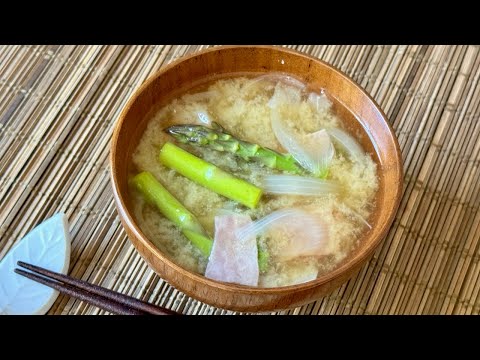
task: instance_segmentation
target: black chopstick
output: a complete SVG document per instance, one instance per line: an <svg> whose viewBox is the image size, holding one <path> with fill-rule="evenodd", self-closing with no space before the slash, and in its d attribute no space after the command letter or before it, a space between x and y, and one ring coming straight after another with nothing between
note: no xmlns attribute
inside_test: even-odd
<svg viewBox="0 0 480 360"><path fill-rule="evenodd" d="M149 314L162 315L169 315L178 314L176 312L150 304L129 296L77 279L61 274L33 265L18 260L17 265L33 272L29 272L19 269L15 269L15 272L19 274L53 288L60 292L76 298L113 313L127 315L145 315ZM34 273L42 275L40 276Z"/></svg>
<svg viewBox="0 0 480 360"><path fill-rule="evenodd" d="M69 285L63 284L21 269L14 269L15 273L22 275L30 279L55 289L64 294L74 297L112 313L122 315L147 315L147 313L129 307L110 300L107 300L100 296L81 290Z"/></svg>

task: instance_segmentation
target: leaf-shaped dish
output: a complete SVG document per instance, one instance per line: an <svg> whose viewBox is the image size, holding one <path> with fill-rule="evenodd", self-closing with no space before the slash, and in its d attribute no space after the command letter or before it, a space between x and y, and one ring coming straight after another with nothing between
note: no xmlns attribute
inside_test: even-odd
<svg viewBox="0 0 480 360"><path fill-rule="evenodd" d="M58 291L14 273L17 261L23 261L57 272L66 274L69 268L70 256L70 237L67 218L64 213L58 213L37 226L15 245L0 263L0 314L35 315L44 315L54 302L58 295Z"/></svg>

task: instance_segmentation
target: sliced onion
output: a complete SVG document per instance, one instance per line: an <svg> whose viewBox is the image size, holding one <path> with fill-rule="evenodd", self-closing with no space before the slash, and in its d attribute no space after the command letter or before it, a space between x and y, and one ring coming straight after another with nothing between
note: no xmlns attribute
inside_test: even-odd
<svg viewBox="0 0 480 360"><path fill-rule="evenodd" d="M236 231L236 235L237 239L241 239L250 236L260 234L267 230L277 222L282 219L286 217L291 217L301 215L304 213L297 209L282 209L284 210L279 210L272 213L259 220L257 220L247 226L241 228Z"/></svg>
<svg viewBox="0 0 480 360"><path fill-rule="evenodd" d="M308 101L319 113L324 112L329 110L332 105L331 101L326 96L322 90L321 94L318 94L314 92L311 92L308 97Z"/></svg>
<svg viewBox="0 0 480 360"><path fill-rule="evenodd" d="M190 101L203 101L208 100L211 98L219 95L218 91L214 90L210 90L206 91L192 94L188 94L184 95L184 99Z"/></svg>
<svg viewBox="0 0 480 360"><path fill-rule="evenodd" d="M315 178L291 175L268 175L263 178L263 188L265 192L275 194L301 195L302 196L314 196L323 195L340 192L341 188L339 184L333 181L326 180L322 180Z"/></svg>
<svg viewBox="0 0 480 360"><path fill-rule="evenodd" d="M372 227L361 215L356 212L352 210L355 216L365 225L370 229L372 229Z"/></svg>
<svg viewBox="0 0 480 360"><path fill-rule="evenodd" d="M268 105L272 110L278 110L281 105L296 104L300 104L302 95L301 94L301 89L294 87L287 87L283 85L285 84L278 83L275 87L274 93L271 99L269 100Z"/></svg>
<svg viewBox="0 0 480 360"><path fill-rule="evenodd" d="M372 229L372 227L360 214L344 204L337 204L336 206L339 210L345 214L350 215L352 215L363 224L369 228L370 229Z"/></svg>
<svg viewBox="0 0 480 360"><path fill-rule="evenodd" d="M281 73L268 73L263 75L253 78L251 82L247 86L247 88L262 81L270 81L276 83L280 83L297 88L297 89L302 90L306 88L306 84L295 78L291 76Z"/></svg>
<svg viewBox="0 0 480 360"><path fill-rule="evenodd" d="M316 176L325 177L329 166L334 157L335 151L333 144L326 130L322 129L322 130L306 135L304 143L304 148L310 156L313 161L313 172Z"/></svg>
<svg viewBox="0 0 480 360"><path fill-rule="evenodd" d="M323 130L301 137L296 134L290 129L287 128L281 119L277 111L273 110L271 120L272 128L277 139L280 143L295 159L301 166L316 176L324 177L333 158L335 151L333 145L327 132Z"/></svg>
<svg viewBox="0 0 480 360"><path fill-rule="evenodd" d="M344 131L336 128L328 129L328 132L336 144L337 143L352 159L357 161L360 160L365 153L357 141L350 135Z"/></svg>
<svg viewBox="0 0 480 360"><path fill-rule="evenodd" d="M327 252L328 234L328 230L325 224L315 215L296 208L277 210L261 219L246 225L236 230L235 235L239 241L254 236L270 231L274 232L274 238L283 240L283 246L276 255L281 260L288 260L296 257L305 256L318 256L323 255Z"/></svg>
<svg viewBox="0 0 480 360"><path fill-rule="evenodd" d="M281 86L276 86L274 94L268 103L271 108L271 122L272 128L277 139L280 143L295 159L301 166L318 177L325 177L335 152L333 145L328 134L324 129L307 135L301 136L293 132L283 121L280 114L280 106L297 103L301 101L300 92L293 92Z"/></svg>

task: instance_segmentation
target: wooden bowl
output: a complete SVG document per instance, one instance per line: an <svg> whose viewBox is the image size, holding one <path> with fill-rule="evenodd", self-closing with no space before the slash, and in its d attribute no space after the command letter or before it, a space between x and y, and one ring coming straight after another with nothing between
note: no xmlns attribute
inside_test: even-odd
<svg viewBox="0 0 480 360"><path fill-rule="evenodd" d="M371 97L346 75L317 59L295 51L269 46L227 46L214 48L182 58L160 70L141 86L133 95L118 119L111 145L111 177L116 205L124 228L135 247L151 267L165 280L188 295L209 304L222 308L240 311L268 311L295 307L316 300L330 292L352 277L371 256L386 234L393 220L401 198L403 177L401 154L397 140L383 112ZM134 218L127 186L128 164L149 119L149 113L163 105L187 89L201 82L233 74L264 73L266 72L282 72L291 74L307 83L314 90L326 89L327 94L334 98L334 110L342 117L350 131L361 135L359 140L378 165L379 181L376 209L369 220L373 228L363 236L359 247L332 272L319 276L316 280L302 284L276 288L257 288L218 282L183 269L162 253L141 231Z"/></svg>

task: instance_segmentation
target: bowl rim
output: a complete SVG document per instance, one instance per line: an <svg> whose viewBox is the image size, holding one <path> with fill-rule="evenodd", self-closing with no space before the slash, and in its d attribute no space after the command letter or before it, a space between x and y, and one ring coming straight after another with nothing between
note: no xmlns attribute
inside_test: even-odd
<svg viewBox="0 0 480 360"><path fill-rule="evenodd" d="M138 238L142 245L169 267L196 282L201 282L211 287L234 293L265 295L276 295L307 290L324 285L340 277L351 269L356 267L368 259L373 253L387 234L398 210L402 196L404 168L399 143L394 131L382 109L378 104L362 86L331 64L312 56L299 51L278 46L268 45L228 45L224 46L217 46L182 56L156 71L133 92L118 118L115 126L110 144L110 175L116 207L125 224L134 235ZM121 128L130 109L142 92L166 72L183 62L192 58L206 54L235 48L245 48L274 50L305 58L322 64L355 87L370 100L373 105L380 114L384 123L387 127L389 137L393 140L396 160L398 166L396 191L393 198L393 208L378 235L371 243L355 256L349 258L338 267L310 281L298 284L272 288L256 287L218 281L208 278L203 275L192 272L182 267L173 261L152 243L143 233L128 210L115 178L116 168L115 159L116 147ZM155 269L139 250L140 255L147 261L156 273ZM129 237L129 240L138 251L137 245ZM165 277L166 282L170 280Z"/></svg>

